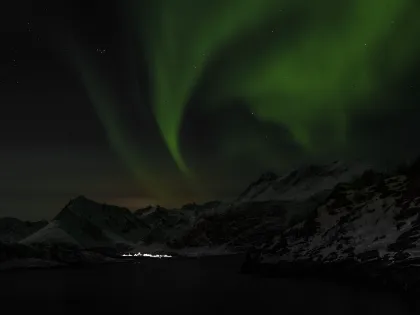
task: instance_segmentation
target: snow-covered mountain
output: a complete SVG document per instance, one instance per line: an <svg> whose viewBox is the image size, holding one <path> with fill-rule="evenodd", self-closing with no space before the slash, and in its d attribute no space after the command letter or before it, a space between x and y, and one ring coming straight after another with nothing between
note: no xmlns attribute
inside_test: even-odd
<svg viewBox="0 0 420 315"><path fill-rule="evenodd" d="M326 200L338 183L349 181L361 175L368 167L357 165L349 165L339 162L335 162L330 164L317 166L312 165L298 169L281 176L271 173L265 173L256 181L249 185L237 199L229 204L221 204L211 212L207 212L199 216L193 227L181 242L185 246L226 245L234 250L244 250L250 247L260 245L273 235L276 235L294 221L298 221L304 218Z"/></svg>
<svg viewBox="0 0 420 315"><path fill-rule="evenodd" d="M347 164L337 161L330 164L322 165L311 165L302 167L294 170L282 176L278 176L271 172L263 174L258 180L253 183L240 195L236 201L238 203L253 201L272 201L276 200L287 201L303 201L330 190L334 188L338 183L351 181L354 177L361 175L368 167L364 165L356 164Z"/></svg>
<svg viewBox="0 0 420 315"><path fill-rule="evenodd" d="M374 171L362 166L348 166L338 162L326 165L305 167L291 172L283 176L267 173L253 183L235 200L229 203L211 202L201 205L189 204L179 209L166 209L156 205L133 212L123 208L100 204L82 197L71 200L53 220L30 235L19 242L28 248L28 258L35 247L39 259L58 254L73 259L66 248L94 249L116 247L121 244L133 251L171 252L188 255L194 254L201 255L245 251L251 248L258 248L257 265L268 266L273 270L285 264L296 266L311 264L319 266L333 265L370 266L375 273L390 274L405 286L410 279L420 280L420 273L412 274L410 269L420 265L420 160L412 165L389 174ZM5 226L13 226L10 221L0 221L0 235L9 235ZM8 245L9 257L15 257L16 250ZM63 250L56 250L53 244L67 244ZM52 250L37 249L39 244L50 246ZM398 271L390 273L390 267Z"/></svg>
<svg viewBox="0 0 420 315"><path fill-rule="evenodd" d="M20 243L28 245L38 243L53 244L67 244L83 248L115 247L121 244L134 248L152 244L164 245L178 249L194 247L224 247L237 251L245 250L250 247L260 245L279 233L292 223L303 219L326 200L338 183L348 181L362 173L365 168L357 165L348 166L343 163L336 162L328 165L302 167L282 176L269 173L264 174L247 188L237 199L229 203L212 201L199 205L193 203L185 205L180 209L168 209L158 206L151 206L132 212L124 208L97 203L81 196L70 201L58 215L47 225L20 239Z"/></svg>
<svg viewBox="0 0 420 315"><path fill-rule="evenodd" d="M135 212L136 217L143 224L148 227L149 230L147 234L138 241L148 244L155 243L159 243L163 244L179 238L189 229L190 229L194 221L194 212L177 209L168 209L158 206L154 206L143 209L140 209Z"/></svg>
<svg viewBox="0 0 420 315"><path fill-rule="evenodd" d="M139 218L145 218L151 214L152 214L161 208L158 204L157 206L152 205L147 206L149 207L142 208L135 211L134 214Z"/></svg>
<svg viewBox="0 0 420 315"><path fill-rule="evenodd" d="M339 264L351 262L355 264L376 264L375 270L394 267L404 264L404 268L418 264L420 256L420 163L416 162L411 168L392 174L384 174L371 171L367 171L355 180L337 185L324 203L318 207L304 219L282 231L260 246L261 253L259 257L260 264L279 265L285 262L325 264Z"/></svg>
<svg viewBox="0 0 420 315"><path fill-rule="evenodd" d="M303 167L281 176L270 173L264 174L247 188L237 199L229 203L214 201L200 205L188 204L179 209L168 209L158 206L152 206L132 212L124 208L100 204L82 197L71 200L57 216L47 225L21 241L22 244L46 243L69 244L83 248L114 247L121 243L134 248L142 248L153 244L178 249L197 247L225 248L234 251L242 251L252 247L260 247L265 244L266 258L286 259L285 248L290 248L288 259L297 259L295 252L302 253L306 251L312 255L316 246L325 246L325 239L320 237L328 230L328 239L335 240L336 247L341 247L334 252L340 257L348 248L339 244L341 239L335 239L334 228L341 220L350 220L356 211L349 208L353 202L355 208L377 215L362 216L362 220L379 220L382 232L391 227L387 212L381 213L383 206L380 202L371 200L380 210L371 213L361 206L362 201L357 198L364 194L374 194L380 188L374 187L365 188L365 184L382 175L369 170L364 166L335 162L327 165ZM299 238L302 233L308 233L315 226L321 230L310 246ZM320 249L318 254L327 259L331 259L332 246L327 249ZM407 175L398 175L402 186ZM389 196L383 201L391 208L391 201ZM341 200L347 200L345 206L338 206ZM354 226L355 233L363 233ZM321 221L314 224L314 217ZM388 240L381 238L382 243ZM301 255L306 258L310 254ZM393 201L398 205L397 199ZM355 247L356 254L359 249ZM365 234L362 239L367 239Z"/></svg>
<svg viewBox="0 0 420 315"><path fill-rule="evenodd" d="M80 196L70 201L54 219L41 229L21 240L21 244L31 245L36 243L55 244L65 244L85 248L115 247L119 245L125 245L129 247L135 247L138 243L143 244L157 243L161 244L172 243L183 236L191 227L195 221L197 214L208 207L217 205L213 202L203 205L187 205L182 209L168 209L158 206L151 206L132 212L125 208L101 204Z"/></svg>
<svg viewBox="0 0 420 315"><path fill-rule="evenodd" d="M149 232L149 228L130 211L124 208L97 203L81 196L70 201L64 208L48 225L21 241L22 244L45 243L60 243L77 245L83 248L103 247L114 246L118 244L134 244Z"/></svg>
<svg viewBox="0 0 420 315"><path fill-rule="evenodd" d="M20 219L5 217L7 218L0 218L0 242L6 243L10 243L17 242L21 240L34 233L49 223L46 221L40 221L34 222L24 221L18 220Z"/></svg>

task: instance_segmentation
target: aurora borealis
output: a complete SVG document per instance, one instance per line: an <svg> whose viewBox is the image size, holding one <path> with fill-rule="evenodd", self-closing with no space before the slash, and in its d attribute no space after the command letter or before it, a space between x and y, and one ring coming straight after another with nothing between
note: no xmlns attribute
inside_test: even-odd
<svg viewBox="0 0 420 315"><path fill-rule="evenodd" d="M73 113L72 132L91 141L75 140L71 156L96 156L96 161L113 161L115 153L119 162L106 162L94 172L104 174L98 182L110 185L100 196L112 191L115 174L128 172L119 178L114 199L123 191L131 191L120 198L149 200L166 205L233 196L263 171L271 170L279 173L302 164L355 159L386 166L420 154L414 139L420 131L418 122L420 118L420 44L418 40L420 3L414 0L293 1L289 0L125 0L106 3L94 0L88 5L80 1L64 1L61 5L45 0L33 5L27 17L43 39L43 47L54 60L48 67L61 69L54 79L40 68L34 72L32 84L38 86L40 82L66 80L67 88L41 90L37 87L25 92L29 101L39 94L39 103L56 103L41 98L50 93L56 93L56 99L71 99L68 111ZM78 116L100 121L101 129L92 121L92 127L77 120ZM58 140L45 141L47 147L68 147ZM44 108L53 121L58 110ZM18 99L22 93L17 90L7 101ZM39 62L51 57L38 56L30 62ZM42 135L56 132L46 128ZM34 126L27 134L38 133Z"/></svg>
<svg viewBox="0 0 420 315"><path fill-rule="evenodd" d="M211 101L204 101L209 106L216 106L221 101L241 97L260 121L268 121L287 126L298 143L308 149L314 149L318 146L311 138L311 128L321 123L328 126L333 136L327 140L337 144L345 141L347 116L356 111L362 100L370 97L383 87L381 82L393 78L408 67L419 51L419 45L415 43L420 22L416 21L413 1L367 1L361 0L342 3L323 1L312 4L300 1L239 0L235 1L154 1L153 5L142 7L138 1L131 1L129 6L132 22L131 27L141 34L137 38L145 41L153 87L152 92L154 113L168 148L181 170L187 170L179 146L179 135L185 108L194 93L194 89L203 77L206 67L212 69L212 59L225 58L224 67L212 72L212 81L208 84L217 83L213 90L207 91ZM387 59L375 63L376 57L383 49L391 48ZM255 47L231 49L232 42L241 47L242 42L255 42ZM299 17L300 23L291 26L294 17Z"/></svg>
<svg viewBox="0 0 420 315"><path fill-rule="evenodd" d="M132 56L145 54L150 87L148 91L150 104L162 137L173 159L185 176L191 173L181 146L181 130L185 120L185 112L189 106L201 107L203 111L213 111L235 100L241 100L259 123L270 122L286 128L294 140L307 154L314 155L323 151L326 147L336 149L345 148L347 143L347 126L349 117L362 111L373 113L378 110L375 99L389 81L401 80L401 74L408 71L420 50L416 38L420 23L415 14L418 5L409 0L369 1L360 0L342 3L326 0L312 4L300 1L240 0L206 2L189 0L163 1L126 1L122 12L126 20L123 30L134 42ZM93 100L97 105L99 115L107 116L103 119L111 138L120 138L120 129L124 127L106 115L107 110L118 103L106 105L112 98L101 91ZM121 139L111 141L135 170L144 162L133 158L133 152L124 152L128 149ZM312 134L321 125L330 136L321 142ZM87 83L87 90L93 92L95 84ZM81 73L92 73L85 64ZM264 153L256 149L252 154L257 156Z"/></svg>

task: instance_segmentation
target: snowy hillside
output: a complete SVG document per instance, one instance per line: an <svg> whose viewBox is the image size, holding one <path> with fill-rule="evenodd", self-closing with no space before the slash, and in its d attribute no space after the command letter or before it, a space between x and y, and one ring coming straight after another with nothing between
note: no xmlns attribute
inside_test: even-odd
<svg viewBox="0 0 420 315"><path fill-rule="evenodd" d="M36 243L53 244L68 244L84 248L114 247L123 244L129 247L135 247L138 243L145 244L157 243L162 244L171 243L175 239L181 238L192 226L196 218L195 207L180 210L168 209L158 206L152 206L132 212L125 208L100 204L81 196L70 201L58 215L46 226L21 241L21 243L27 245ZM203 205L196 208L203 209Z"/></svg>
<svg viewBox="0 0 420 315"><path fill-rule="evenodd" d="M61 244L74 245L78 247L83 247L78 241L68 233L61 227L60 221L54 220L44 227L26 238L20 241L21 244L27 245L40 243L47 244Z"/></svg>
<svg viewBox="0 0 420 315"><path fill-rule="evenodd" d="M158 206L154 206L143 209L137 210L135 214L138 220L149 229L147 234L142 237L140 241L147 244L154 243L165 243L170 242L174 239L180 238L192 225L195 218L194 216L194 212L174 209L168 209Z"/></svg>
<svg viewBox="0 0 420 315"><path fill-rule="evenodd" d="M160 206L156 206L150 205L150 206L136 210L134 213L138 218L145 218L152 214L160 208Z"/></svg>
<svg viewBox="0 0 420 315"><path fill-rule="evenodd" d="M271 241L288 227L307 218L308 214L318 211L336 192L338 183L347 182L360 176L366 168L359 166L347 166L341 163L336 162L328 165L303 167L280 177L271 173L263 174L258 181L251 184L235 201L228 203L213 201L200 205L192 203L185 205L180 209L168 209L158 206L152 206L132 212L124 208L96 203L82 196L70 201L58 215L46 226L21 241L22 244L46 243L51 244L67 244L84 248L93 248L116 247L119 243L134 248L153 245L166 246L173 249L204 248L225 248L232 251L244 251L251 247L258 247Z"/></svg>
<svg viewBox="0 0 420 315"><path fill-rule="evenodd" d="M328 165L303 167L280 177L272 173L266 173L253 183L231 204L221 204L211 212L207 212L199 217L191 230L180 243L184 246L203 246L207 244L214 246L226 245L230 248L236 250L245 250L253 246L258 246L287 227L290 223L306 217L312 211L316 209L319 205L323 204L338 183L349 181L362 174L366 167L357 165L347 166L342 163L336 162Z"/></svg>
<svg viewBox="0 0 420 315"><path fill-rule="evenodd" d="M386 175L370 171L351 183L338 185L324 204L320 206L307 218L296 224L274 237L262 247L261 262L273 264L285 261L309 261L323 263L340 262L350 260L357 262L378 261L389 266L402 262L407 262L420 258L420 174L416 170L417 166L415 165L407 171L392 175Z"/></svg>
<svg viewBox="0 0 420 315"><path fill-rule="evenodd" d="M80 196L70 201L58 215L46 226L42 229L21 241L24 244L39 243L57 243L76 244L85 248L114 246L117 244L134 244L148 233L149 228L143 223L131 212L127 209L108 205L100 204Z"/></svg>
<svg viewBox="0 0 420 315"><path fill-rule="evenodd" d="M252 201L272 201L276 200L297 202L307 200L332 189L339 183L343 182L347 182L360 175L368 168L362 165L348 165L341 162L334 162L334 163L323 165L311 165L294 170L280 177L272 173L263 174L260 179L250 185L239 197L236 202L240 203Z"/></svg>
<svg viewBox="0 0 420 315"><path fill-rule="evenodd" d="M0 218L0 242L9 243L17 242L23 239L37 231L49 223L47 221L43 221L33 222L23 221L13 218Z"/></svg>

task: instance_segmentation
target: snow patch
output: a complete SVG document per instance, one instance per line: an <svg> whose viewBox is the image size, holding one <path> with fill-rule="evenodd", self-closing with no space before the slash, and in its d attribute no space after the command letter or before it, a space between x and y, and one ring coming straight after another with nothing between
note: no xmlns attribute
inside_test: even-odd
<svg viewBox="0 0 420 315"><path fill-rule="evenodd" d="M82 246L71 236L65 231L61 227L59 221L52 221L46 226L40 230L19 242L26 245L35 243L54 244L69 244L74 245L78 247Z"/></svg>

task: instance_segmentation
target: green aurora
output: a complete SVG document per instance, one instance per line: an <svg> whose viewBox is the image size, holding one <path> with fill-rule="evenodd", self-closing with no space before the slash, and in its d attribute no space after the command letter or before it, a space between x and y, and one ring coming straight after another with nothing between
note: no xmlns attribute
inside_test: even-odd
<svg viewBox="0 0 420 315"><path fill-rule="evenodd" d="M297 143L309 154L316 155L326 147L346 148L348 119L358 115L373 115L378 111L386 111L376 101L386 86L401 79L415 61L420 51L420 43L417 38L420 24L417 14L420 4L414 0L359 0L343 1L321 0L315 2L283 0L156 0L142 1L128 0L123 2L125 35L134 41L132 47L137 47L133 55L146 55L150 85L149 97L161 136L179 171L194 181L194 176L183 155L180 136L186 112L190 106L199 106L202 111L211 113L235 100L241 100L257 120L285 126ZM112 85L98 75L86 56L79 52L71 57L81 72L84 84L106 128L110 141L138 178L153 177L141 149L133 145L124 129L124 124L112 110L118 106L118 97L112 95ZM329 137L320 144L314 135L319 126L327 130Z"/></svg>
<svg viewBox="0 0 420 315"><path fill-rule="evenodd" d="M381 90L382 82L396 77L409 67L419 51L419 46L416 42L420 21L415 14L416 1L404 0L355 0L341 2L326 0L309 3L305 1L239 0L220 1L162 0L153 1L153 5L132 1L129 6L134 27L138 34L138 40L145 41L150 65L150 76L153 83L153 103L155 116L169 150L181 170L188 171L179 148L179 133L184 111L207 67L212 67L212 61L218 57L227 58L224 68L213 74L212 91L206 91L212 100L209 106L215 106L230 98L243 98L258 118L287 126L298 142L308 150L317 150L311 138L311 128L321 123L330 127L333 141L338 145L344 145L346 136L346 119L352 112L359 111L358 104L364 104L360 100L368 98ZM241 41L247 42L256 40L257 47L247 46L247 51L240 46ZM237 42L238 50L232 49L232 42ZM296 17L299 22L294 25L291 17ZM388 55L382 60L377 55Z"/></svg>

